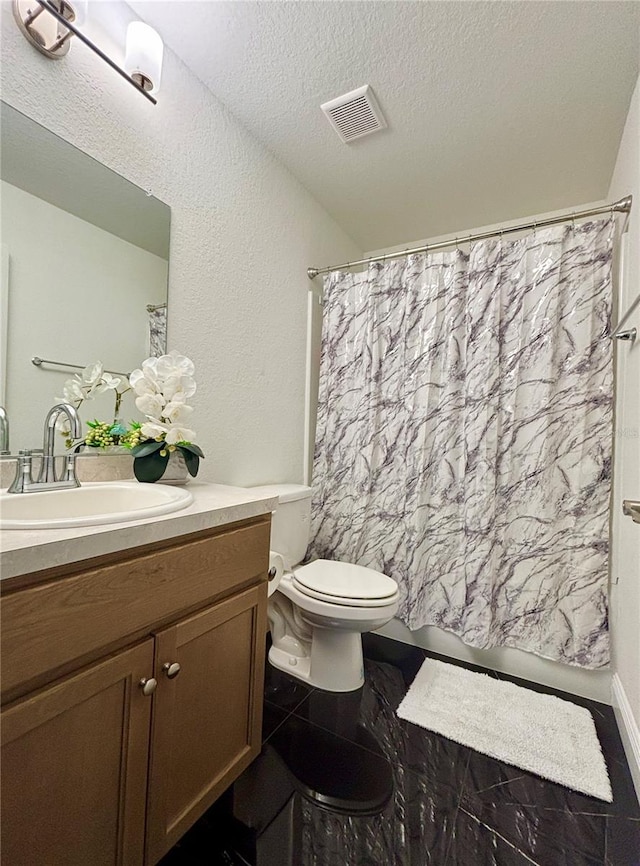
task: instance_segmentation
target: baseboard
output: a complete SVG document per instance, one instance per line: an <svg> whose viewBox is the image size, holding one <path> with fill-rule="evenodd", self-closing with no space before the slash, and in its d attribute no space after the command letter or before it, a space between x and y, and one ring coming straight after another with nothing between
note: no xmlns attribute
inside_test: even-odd
<svg viewBox="0 0 640 866"><path fill-rule="evenodd" d="M614 674L612 680L612 703L617 722L631 774L639 801L640 801L640 730L634 716L621 681L618 675Z"/></svg>
<svg viewBox="0 0 640 866"><path fill-rule="evenodd" d="M589 670L556 662L513 648L503 647L481 650L466 645L455 635L431 626L424 627L416 631L410 631L400 620L394 619L376 632L381 635L444 655L544 685L565 692L607 704L611 703L611 669Z"/></svg>

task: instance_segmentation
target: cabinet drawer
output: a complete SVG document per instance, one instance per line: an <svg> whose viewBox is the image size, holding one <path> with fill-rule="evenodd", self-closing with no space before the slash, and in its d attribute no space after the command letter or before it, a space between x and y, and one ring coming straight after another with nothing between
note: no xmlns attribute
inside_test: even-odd
<svg viewBox="0 0 640 866"><path fill-rule="evenodd" d="M84 663L102 648L111 648L136 635L177 619L181 614L242 588L266 579L270 526L269 516L248 524L189 541L112 564L97 565L90 570L7 594L2 601L2 694L12 699L37 685L41 685L75 661Z"/></svg>

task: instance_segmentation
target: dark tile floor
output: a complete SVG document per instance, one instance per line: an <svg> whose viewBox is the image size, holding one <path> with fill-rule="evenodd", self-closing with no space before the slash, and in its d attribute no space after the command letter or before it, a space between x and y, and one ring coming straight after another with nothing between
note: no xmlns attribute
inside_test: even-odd
<svg viewBox="0 0 640 866"><path fill-rule="evenodd" d="M591 798L507 765L397 718L395 711L427 653L374 635L365 635L366 683L357 693L337 694L312 689L267 665L262 754L161 863L166 866L434 866L640 866L640 812L611 708L498 674L493 675L566 698L592 711L615 793L612 805Z"/></svg>

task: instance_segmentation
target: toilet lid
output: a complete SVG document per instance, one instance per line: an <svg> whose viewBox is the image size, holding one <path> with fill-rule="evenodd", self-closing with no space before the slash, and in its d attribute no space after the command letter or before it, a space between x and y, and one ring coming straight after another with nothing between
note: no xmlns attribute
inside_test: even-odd
<svg viewBox="0 0 640 866"><path fill-rule="evenodd" d="M348 563L320 559L296 569L293 575L293 581L300 591L318 598L326 597L331 600L344 600L349 603L385 602L397 595L398 588L396 582L384 574L362 566Z"/></svg>

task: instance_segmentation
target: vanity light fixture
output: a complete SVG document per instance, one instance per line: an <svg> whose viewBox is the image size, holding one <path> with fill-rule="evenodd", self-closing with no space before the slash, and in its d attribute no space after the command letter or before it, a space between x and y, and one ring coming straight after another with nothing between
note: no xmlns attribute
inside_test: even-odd
<svg viewBox="0 0 640 866"><path fill-rule="evenodd" d="M145 91L155 95L159 91L161 77L163 50L163 42L158 33L148 25L140 21L130 22L127 29L125 61L124 67L129 76Z"/></svg>
<svg viewBox="0 0 640 866"><path fill-rule="evenodd" d="M140 66L139 57L146 61L141 69L135 69L134 74L130 75L107 55L77 27L84 22L89 0L13 0L13 13L19 28L27 40L38 50L49 58L57 59L66 55L69 50L71 37L75 36L86 45L115 71L151 102L157 105L157 101L152 94L157 92L160 80L163 46L160 36L148 26L139 22L135 22L153 34L153 39L147 34L145 46L153 45L152 49L146 48L146 53L139 52L134 56L135 66Z"/></svg>
<svg viewBox="0 0 640 866"><path fill-rule="evenodd" d="M45 14L47 6L34 0L14 0L13 5L14 16L19 28L27 40L38 50L49 58L59 59L68 53L73 32L67 25L71 23L77 27L83 24L86 18L88 0L76 0L72 3L65 0L49 0L49 11L55 9L60 17Z"/></svg>

